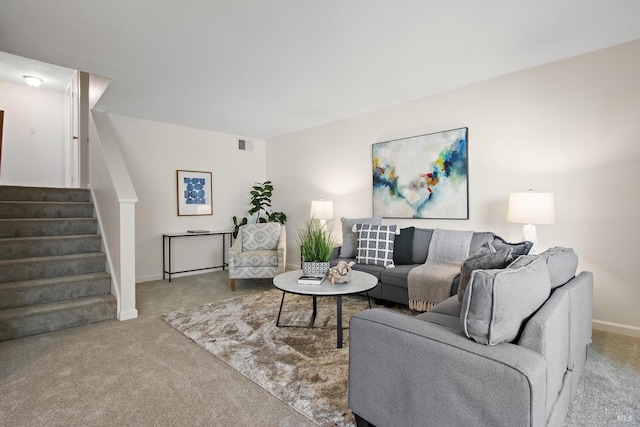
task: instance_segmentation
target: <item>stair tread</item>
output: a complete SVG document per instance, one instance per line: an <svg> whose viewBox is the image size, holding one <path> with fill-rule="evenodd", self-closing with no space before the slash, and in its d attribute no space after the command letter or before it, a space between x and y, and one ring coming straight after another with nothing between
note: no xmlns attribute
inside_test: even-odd
<svg viewBox="0 0 640 427"><path fill-rule="evenodd" d="M0 200L0 204L39 204L62 205L92 205L92 202L88 201L54 201L48 200L44 201L34 200Z"/></svg>
<svg viewBox="0 0 640 427"><path fill-rule="evenodd" d="M42 262L46 261L67 260L87 258L93 258L107 256L102 252L84 252L86 253L72 254L59 255L36 257L31 257L12 259L8 259L0 260L0 266L3 264L9 264L23 262Z"/></svg>
<svg viewBox="0 0 640 427"><path fill-rule="evenodd" d="M4 200L21 201L34 200L51 201L67 199L82 201L90 201L90 190L81 188L47 187L20 186L8 185L0 185L0 199Z"/></svg>
<svg viewBox="0 0 640 427"><path fill-rule="evenodd" d="M91 220L96 221L96 217L73 217L69 218L61 217L21 217L17 218L0 218L0 221L13 221L20 222L35 221L39 221L43 222L48 221L91 221Z"/></svg>
<svg viewBox="0 0 640 427"><path fill-rule="evenodd" d="M21 281L8 282L0 283L0 291L4 290L25 288L41 286L46 286L54 284L75 282L98 279L110 279L111 277L109 273L105 272L98 272L96 273L89 273L70 276L61 276L49 278L37 279Z"/></svg>
<svg viewBox="0 0 640 427"><path fill-rule="evenodd" d="M72 234L70 235L54 235L36 236L14 237L0 237L0 242L21 241L32 241L36 242L50 240L61 240L65 239L68 240L75 239L79 240L81 239L92 238L101 239L101 234Z"/></svg>
<svg viewBox="0 0 640 427"><path fill-rule="evenodd" d="M77 308L98 304L115 302L115 297L110 294L106 295L94 296L62 301L23 307L11 308L0 310L0 321L13 318L37 315Z"/></svg>

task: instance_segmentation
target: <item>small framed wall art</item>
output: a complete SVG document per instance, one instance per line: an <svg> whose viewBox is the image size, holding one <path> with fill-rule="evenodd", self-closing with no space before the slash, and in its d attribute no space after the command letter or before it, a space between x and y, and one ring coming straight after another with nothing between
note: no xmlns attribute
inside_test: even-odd
<svg viewBox="0 0 640 427"><path fill-rule="evenodd" d="M468 196L468 127L372 144L373 188L373 215L394 218L465 219L469 219Z"/></svg>
<svg viewBox="0 0 640 427"><path fill-rule="evenodd" d="M177 194L178 216L208 215L212 215L212 172L177 170Z"/></svg>

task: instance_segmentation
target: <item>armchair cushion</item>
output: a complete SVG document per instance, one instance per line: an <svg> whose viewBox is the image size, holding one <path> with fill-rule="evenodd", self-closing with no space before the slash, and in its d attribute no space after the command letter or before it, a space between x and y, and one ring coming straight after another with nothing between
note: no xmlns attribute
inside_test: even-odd
<svg viewBox="0 0 640 427"><path fill-rule="evenodd" d="M280 230L281 224L273 222L269 223L263 223L247 225L242 227L242 250L245 251L268 250L273 250L277 249L280 235Z"/></svg>
<svg viewBox="0 0 640 427"><path fill-rule="evenodd" d="M234 257L234 267L238 268L243 267L278 267L278 256L276 251L272 250L256 250L254 251L245 251L238 254Z"/></svg>

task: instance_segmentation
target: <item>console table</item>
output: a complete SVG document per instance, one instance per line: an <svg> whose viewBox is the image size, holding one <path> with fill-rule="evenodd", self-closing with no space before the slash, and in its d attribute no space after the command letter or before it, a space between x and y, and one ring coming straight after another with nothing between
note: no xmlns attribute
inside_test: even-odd
<svg viewBox="0 0 640 427"><path fill-rule="evenodd" d="M168 275L169 282L171 282L171 275L174 274L220 268L224 270L227 265L225 253L226 241L226 237L228 234L230 245L231 241L232 231L224 230L223 231L189 232L171 233L163 234L163 280L165 279L165 275ZM222 265L212 266L188 270L174 271L171 270L172 250L172 240L176 238L191 237L200 237L202 236L222 236ZM168 247L168 270L165 262L167 251Z"/></svg>

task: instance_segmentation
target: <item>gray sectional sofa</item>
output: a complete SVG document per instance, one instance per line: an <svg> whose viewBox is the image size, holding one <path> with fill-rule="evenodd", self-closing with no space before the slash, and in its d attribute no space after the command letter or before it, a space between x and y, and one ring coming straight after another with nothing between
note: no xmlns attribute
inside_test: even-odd
<svg viewBox="0 0 640 427"><path fill-rule="evenodd" d="M362 263L358 263L356 258L357 236L352 230L353 224L367 223L380 224L381 217L370 218L342 219L343 231L343 241L342 245L334 249L330 262L332 266L343 260L351 263L354 270L364 271L373 275L378 279L378 285L368 292L369 296L378 300L408 305L408 277L411 270L425 263L429 253L429 249L434 229L409 227L399 230L400 234L395 237L394 258L394 268L387 268L383 266ZM531 242L508 243L500 237L491 232L474 232L470 243L469 254L475 253L484 245L490 242L494 248L498 250L508 247L512 248L512 258L528 253L532 246ZM459 276L452 281L450 296L458 293Z"/></svg>
<svg viewBox="0 0 640 427"><path fill-rule="evenodd" d="M412 317L385 309L366 310L353 316L350 323L348 402L360 426L562 426L586 360L591 337L593 278L591 272L582 272L575 277L578 260L572 249L554 248L542 254L520 256L505 269L473 270L461 300L455 294L430 311ZM381 296L401 300L403 295L391 276L380 273Z"/></svg>

